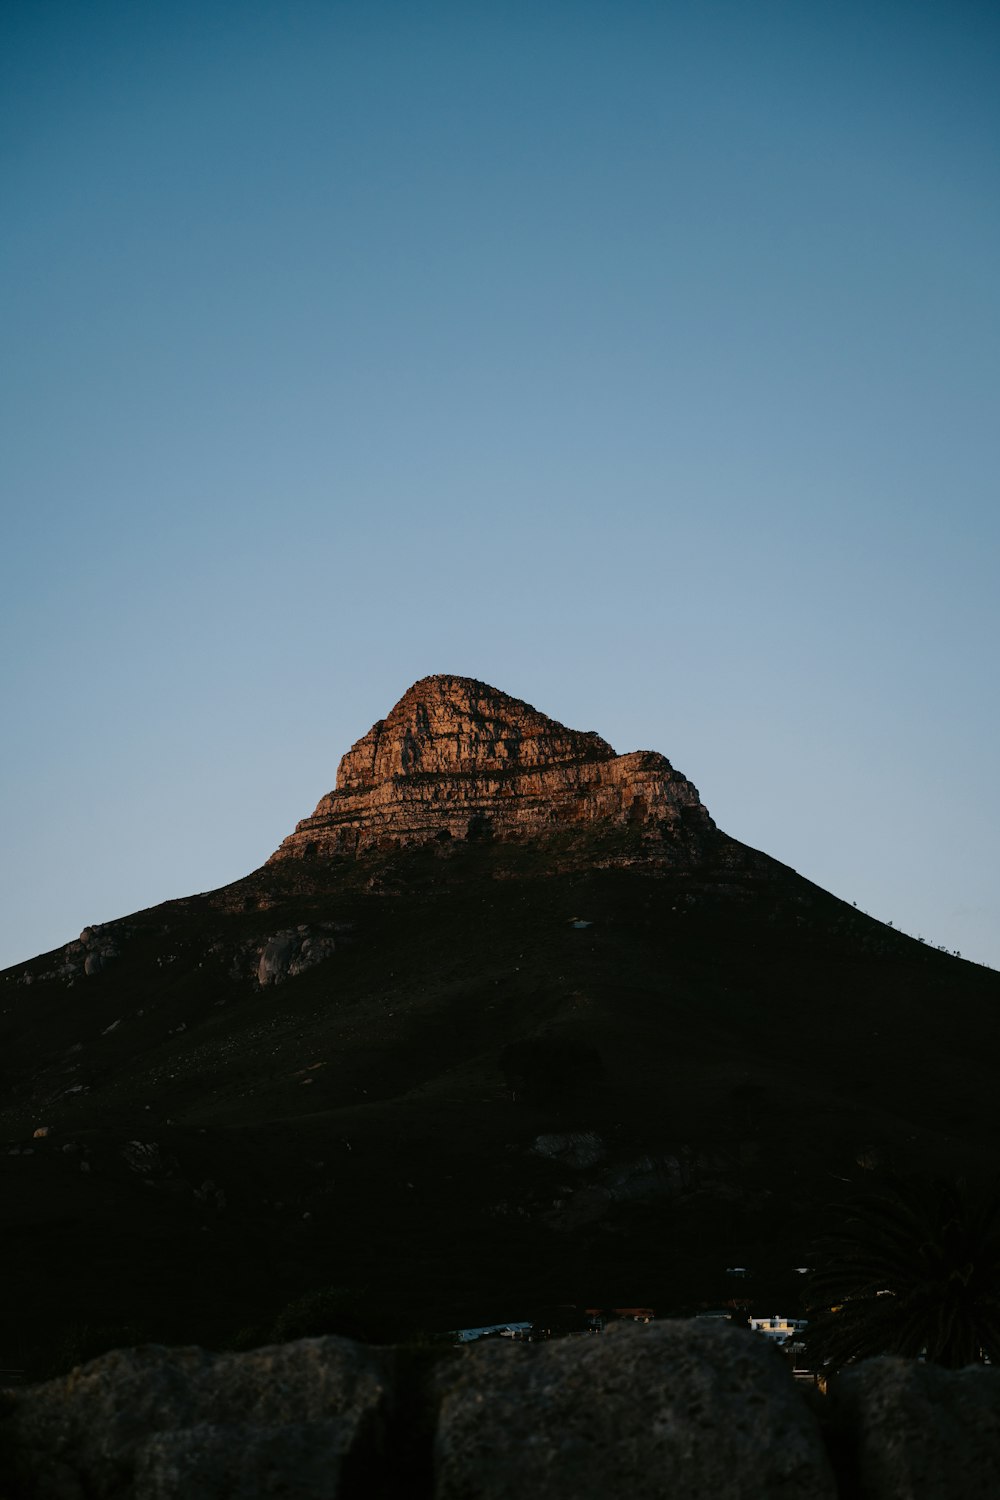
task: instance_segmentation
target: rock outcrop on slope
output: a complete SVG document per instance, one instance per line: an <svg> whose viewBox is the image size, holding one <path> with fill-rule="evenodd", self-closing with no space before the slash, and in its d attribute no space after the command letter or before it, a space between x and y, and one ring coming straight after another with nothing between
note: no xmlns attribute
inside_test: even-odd
<svg viewBox="0 0 1000 1500"><path fill-rule="evenodd" d="M660 753L643 750L619 756L597 733L571 730L523 702L472 678L441 675L421 679L341 759L334 789L279 847L272 859L312 857L442 839L509 838L599 823L634 825L654 836L696 838L715 829L695 787Z"/></svg>

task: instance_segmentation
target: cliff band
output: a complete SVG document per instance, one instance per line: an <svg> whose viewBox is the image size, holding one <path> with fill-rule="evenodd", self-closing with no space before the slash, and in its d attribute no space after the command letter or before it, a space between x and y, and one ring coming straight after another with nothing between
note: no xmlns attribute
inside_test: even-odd
<svg viewBox="0 0 1000 1500"><path fill-rule="evenodd" d="M711 832L715 827L694 786L658 752L639 751L619 756L597 733L571 730L523 702L471 678L440 675L424 678L408 690L384 720L378 721L341 759L335 787L283 842L271 859L313 857L448 838L513 837L602 822L636 825L661 838Z"/></svg>

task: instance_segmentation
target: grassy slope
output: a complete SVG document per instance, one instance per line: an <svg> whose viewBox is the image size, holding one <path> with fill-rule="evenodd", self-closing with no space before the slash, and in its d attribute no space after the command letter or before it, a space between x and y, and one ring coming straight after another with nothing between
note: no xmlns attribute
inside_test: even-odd
<svg viewBox="0 0 1000 1500"><path fill-rule="evenodd" d="M264 1333L276 1310L311 1286L347 1286L359 1294L375 1331L516 1316L537 1301L621 1301L679 1308L728 1295L726 1263L753 1264L761 1294L790 1295L789 1275L823 1206L855 1177L861 1148L903 1168L985 1170L999 1145L995 1101L998 975L929 950L864 917L771 861L750 858L690 872L593 866L619 848L461 846L321 867L269 867L226 891L136 914L114 964L85 981L6 982L0 992L3 1097L0 1136L23 1149L39 1123L53 1127L31 1156L0 1154L8 1310L0 1363L55 1361L66 1324L86 1321L123 1336L224 1340L245 1324ZM260 990L230 971L275 930L328 920L353 926L333 958L279 987ZM686 1183L681 1194L622 1201L567 1227L553 1209L642 1155L675 1159ZM596 1056L550 1092L512 1099L500 1059L509 1042L538 1035L581 1042ZM541 1158L530 1147L540 1132L599 1131L611 1160L585 1172ZM138 1161L130 1140L157 1147Z"/></svg>

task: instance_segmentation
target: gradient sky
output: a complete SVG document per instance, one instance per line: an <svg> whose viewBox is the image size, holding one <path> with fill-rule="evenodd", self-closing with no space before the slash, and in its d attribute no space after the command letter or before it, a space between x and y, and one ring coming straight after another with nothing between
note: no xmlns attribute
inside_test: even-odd
<svg viewBox="0 0 1000 1500"><path fill-rule="evenodd" d="M695 782L720 826L886 921L1000 966L998 626L1000 13L994 5L746 0L729 3L421 3L12 0L0 21L3 504L0 965L67 942L85 925L231 880L257 866L333 784L338 756L419 677L438 670L478 676L617 748L659 748Z"/></svg>

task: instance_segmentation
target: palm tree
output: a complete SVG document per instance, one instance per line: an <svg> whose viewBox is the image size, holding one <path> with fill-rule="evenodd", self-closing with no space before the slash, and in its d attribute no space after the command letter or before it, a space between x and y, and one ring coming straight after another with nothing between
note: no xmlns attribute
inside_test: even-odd
<svg viewBox="0 0 1000 1500"><path fill-rule="evenodd" d="M833 1370L858 1359L884 1354L919 1357L951 1369L985 1359L1000 1364L1000 1194L973 1195L963 1183L918 1181L898 1185L845 1206L840 1225L814 1246L808 1292L810 1317L804 1343L813 1361Z"/></svg>

